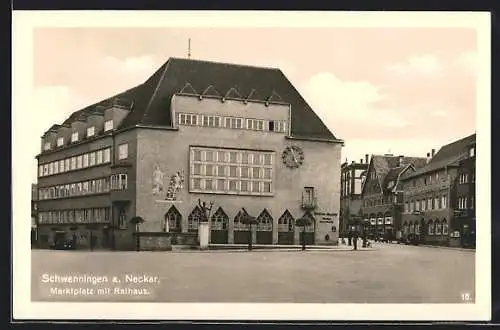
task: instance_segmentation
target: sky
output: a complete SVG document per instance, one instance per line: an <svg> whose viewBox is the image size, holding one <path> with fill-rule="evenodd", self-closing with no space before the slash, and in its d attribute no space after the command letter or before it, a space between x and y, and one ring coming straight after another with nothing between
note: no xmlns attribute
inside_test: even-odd
<svg viewBox="0 0 500 330"><path fill-rule="evenodd" d="M188 39L191 38L191 57L195 59L280 68L336 137L345 141L341 161L359 161L366 154L391 154L424 157L432 149L474 133L476 128L476 103L477 37L474 29L460 28L357 28L353 27L257 28L142 28L44 27L33 31L33 103L37 107L32 112L29 137L33 142L28 152L35 157L40 151L40 137L53 123L62 123L72 112L143 82L170 57L187 57ZM34 159L32 178L36 183L36 163Z"/></svg>

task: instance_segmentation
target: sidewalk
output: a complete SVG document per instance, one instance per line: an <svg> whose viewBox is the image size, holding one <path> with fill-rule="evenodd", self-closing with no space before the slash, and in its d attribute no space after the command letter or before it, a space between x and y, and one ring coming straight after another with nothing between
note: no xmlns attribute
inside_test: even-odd
<svg viewBox="0 0 500 330"><path fill-rule="evenodd" d="M436 245L430 245L426 244L412 245L400 244L398 245L409 246L418 247L435 248L446 249L462 251L471 252L475 252L475 249L469 248L455 247ZM387 243L381 242L372 242L373 245L397 245L399 244L395 241Z"/></svg>

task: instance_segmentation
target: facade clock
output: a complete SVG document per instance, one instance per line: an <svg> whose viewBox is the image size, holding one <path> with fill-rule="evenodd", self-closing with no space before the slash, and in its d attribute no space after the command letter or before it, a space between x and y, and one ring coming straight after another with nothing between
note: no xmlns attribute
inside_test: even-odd
<svg viewBox="0 0 500 330"><path fill-rule="evenodd" d="M294 146L290 146L286 147L282 154L283 163L289 168L297 168L303 164L304 159L304 155L303 151L300 147Z"/></svg>

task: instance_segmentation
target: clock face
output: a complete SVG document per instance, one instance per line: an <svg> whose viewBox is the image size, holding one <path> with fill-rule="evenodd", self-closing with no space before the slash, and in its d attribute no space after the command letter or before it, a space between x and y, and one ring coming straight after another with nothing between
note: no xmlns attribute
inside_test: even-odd
<svg viewBox="0 0 500 330"><path fill-rule="evenodd" d="M304 154L301 148L300 148L296 146L289 146L287 147L286 147L282 154L283 163L288 167L291 168L297 168L303 164L304 158Z"/></svg>

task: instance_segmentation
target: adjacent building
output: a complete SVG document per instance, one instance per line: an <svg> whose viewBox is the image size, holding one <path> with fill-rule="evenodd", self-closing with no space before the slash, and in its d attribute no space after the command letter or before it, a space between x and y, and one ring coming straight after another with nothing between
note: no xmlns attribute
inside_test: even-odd
<svg viewBox="0 0 500 330"><path fill-rule="evenodd" d="M395 156L391 154L383 155L372 155L368 168L365 181L363 185L361 194L362 204L361 212L362 214L362 220L358 225L363 227L364 233L371 237L383 237L386 239L397 239L398 230L401 226L401 216L403 204L403 192L404 188L401 179L406 173L419 169L425 165L428 159L421 157L417 157Z"/></svg>
<svg viewBox="0 0 500 330"><path fill-rule="evenodd" d="M411 169L401 177L404 193L404 206L402 227L403 235L415 234L421 242L428 244L459 246L463 243L461 239L462 235L470 236L474 230L475 217L471 211L470 206L475 190L471 181L475 168L472 164L475 160L475 134L469 136L444 146L434 156L434 150L427 165L419 169Z"/></svg>
<svg viewBox="0 0 500 330"><path fill-rule="evenodd" d="M31 187L31 242L32 246L36 244L38 236L37 233L38 211L38 191L37 184L32 184Z"/></svg>
<svg viewBox="0 0 500 330"><path fill-rule="evenodd" d="M451 203L454 207L454 211L450 228L450 244L457 246L475 248L476 236L476 229L475 206L476 201L475 196L476 152L476 140L471 138L465 146L468 151L467 156L459 162L459 166L454 188L452 191Z"/></svg>
<svg viewBox="0 0 500 330"><path fill-rule="evenodd" d="M366 172L368 168L369 160L368 161L369 156L365 154L365 162L362 158L357 164L354 160L350 163L346 162L341 165L341 186L340 209L340 220L339 224L340 228L340 233L344 234L349 231L349 228L355 224L360 215L362 199L361 198L361 192L363 183L366 177Z"/></svg>
<svg viewBox="0 0 500 330"><path fill-rule="evenodd" d="M206 214L201 204L212 205L208 212L211 243L248 243L251 229L254 243L267 244L298 244L303 230L307 242L318 244L337 244L340 201L340 153L343 142L329 130L279 69L171 58L141 85L75 112L61 124L53 125L42 137L41 152L38 156L39 221L39 236L42 246L48 246L60 239L74 239L78 248L134 249L136 230L142 233L141 243L152 249L179 242L181 238L196 235L199 222ZM300 218L311 220L307 228L296 228L295 221ZM249 227L245 220L250 216L256 218L257 225ZM145 221L139 227L130 222L139 216Z"/></svg>

